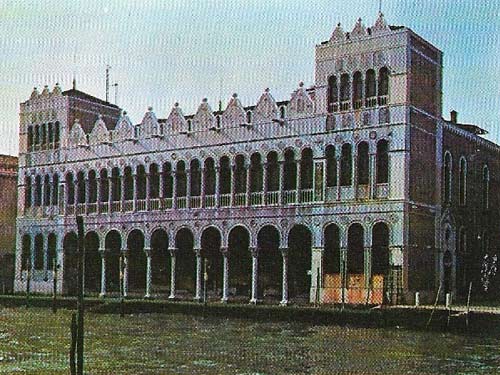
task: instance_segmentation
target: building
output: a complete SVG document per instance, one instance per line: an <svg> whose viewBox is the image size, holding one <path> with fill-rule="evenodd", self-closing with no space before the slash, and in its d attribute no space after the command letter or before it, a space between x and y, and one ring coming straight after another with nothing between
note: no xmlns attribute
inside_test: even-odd
<svg viewBox="0 0 500 375"><path fill-rule="evenodd" d="M0 155L0 291L4 293L13 291L14 269L15 260L16 238L15 232L16 228L15 224L17 213L17 177L18 161L17 157L6 155Z"/></svg>
<svg viewBox="0 0 500 375"><path fill-rule="evenodd" d="M140 124L132 124L126 113L116 106L74 89L63 92L57 84L51 93L46 86L40 95L36 89L20 109L19 205L15 287L18 292L26 289L27 269L31 270L31 291L45 293L51 290L54 263L59 263L58 290L71 295L75 290L76 215L84 215L86 232L85 289L104 296L118 292L122 266L124 293L133 296L201 299L205 290L210 298L247 300L253 303L263 300L339 303L413 302L414 292L421 292L421 298L432 298L437 290L462 296L471 280L478 289L484 255L491 266L495 250L491 245L498 242L499 147L479 136L485 132L477 126L457 123L456 112L449 121L442 118L442 52L406 27L388 25L381 13L373 26L367 29L360 20L348 34L338 25L328 40L316 46L316 78L312 88L300 84L287 101L276 102L267 88L254 106L244 107L235 93L223 111L213 111L205 98L194 115L185 116L177 102L166 119L158 119L150 107Z"/></svg>

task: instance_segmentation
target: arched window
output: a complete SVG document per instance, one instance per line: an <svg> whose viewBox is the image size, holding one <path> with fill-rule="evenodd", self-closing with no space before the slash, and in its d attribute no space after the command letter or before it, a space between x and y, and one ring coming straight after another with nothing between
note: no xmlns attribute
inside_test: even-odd
<svg viewBox="0 0 500 375"><path fill-rule="evenodd" d="M32 206L32 181L30 176L26 176L25 179L25 197L24 195L25 203L25 208L28 208Z"/></svg>
<svg viewBox="0 0 500 375"><path fill-rule="evenodd" d="M187 182L186 175L185 162L181 160L181 161L177 162L176 169L176 196L179 197L185 197L187 194Z"/></svg>
<svg viewBox="0 0 500 375"><path fill-rule="evenodd" d="M219 186L219 190L220 194L230 194L231 192L231 172L230 161L228 157L227 156L223 156L220 160L220 171L219 178L220 176Z"/></svg>
<svg viewBox="0 0 500 375"><path fill-rule="evenodd" d="M482 205L483 209L488 209L489 207L489 188L490 176L489 169L487 165L486 164L483 168L482 175Z"/></svg>
<svg viewBox="0 0 500 375"><path fill-rule="evenodd" d="M47 256L47 266L49 269L53 269L54 263L55 262L57 262L56 255L56 244L57 246L56 236L54 233L50 233L48 237Z"/></svg>
<svg viewBox="0 0 500 375"><path fill-rule="evenodd" d="M68 205L72 205L75 204L75 190L73 174L69 172L66 176L66 180L65 182L67 194L67 198L66 200Z"/></svg>
<svg viewBox="0 0 500 375"><path fill-rule="evenodd" d="M348 274L363 274L364 270L364 230L361 224L355 223L350 226L348 230L348 240L347 263L347 270Z"/></svg>
<svg viewBox="0 0 500 375"><path fill-rule="evenodd" d="M108 172L105 168L100 171L100 201L103 202L108 202L109 200L109 189Z"/></svg>
<svg viewBox="0 0 500 375"><path fill-rule="evenodd" d="M158 165L154 163L150 165L149 170L149 178L150 182L149 187L149 194L151 199L157 199L159 196L159 187L160 180L158 166Z"/></svg>
<svg viewBox="0 0 500 375"><path fill-rule="evenodd" d="M33 126L29 125L31 126L28 126L27 144L27 147L28 151L31 151L33 147Z"/></svg>
<svg viewBox="0 0 500 375"><path fill-rule="evenodd" d="M387 103L387 97L389 93L389 73L388 68L385 67L381 68L379 72L378 91L378 97L379 105L386 105Z"/></svg>
<svg viewBox="0 0 500 375"><path fill-rule="evenodd" d="M325 150L326 166L326 187L332 187L337 186L337 162L335 153L335 146L331 145L328 145Z"/></svg>
<svg viewBox="0 0 500 375"><path fill-rule="evenodd" d="M246 112L246 120L248 124L251 124L252 122L252 113L250 110Z"/></svg>
<svg viewBox="0 0 500 375"><path fill-rule="evenodd" d="M57 173L53 175L52 182L52 205L54 205L54 206L58 204L59 196L59 177Z"/></svg>
<svg viewBox="0 0 500 375"><path fill-rule="evenodd" d="M379 275L388 276L389 266L389 230L388 226L384 223L379 222L374 225L372 232L372 275Z"/></svg>
<svg viewBox="0 0 500 375"><path fill-rule="evenodd" d="M348 186L352 184L352 148L350 143L346 143L342 145L341 158L340 182L340 186Z"/></svg>
<svg viewBox="0 0 500 375"><path fill-rule="evenodd" d="M145 168L143 165L139 165L136 170L137 186L137 199L142 200L146 199L146 175Z"/></svg>
<svg viewBox="0 0 500 375"><path fill-rule="evenodd" d="M337 225L331 224L325 228L324 233L324 274L340 274L340 231Z"/></svg>
<svg viewBox="0 0 500 375"><path fill-rule="evenodd" d="M77 175L77 203L81 204L85 203L86 197L86 193L85 178L84 174L81 170Z"/></svg>
<svg viewBox="0 0 500 375"><path fill-rule="evenodd" d="M46 147L47 139L47 131L46 124L42 124L41 127L41 132L40 141L42 149L43 149Z"/></svg>
<svg viewBox="0 0 500 375"><path fill-rule="evenodd" d="M52 147L54 140L53 128L53 124L54 123L50 122L48 124L48 141L49 147Z"/></svg>
<svg viewBox="0 0 500 375"><path fill-rule="evenodd" d="M372 68L366 72L365 91L366 103L366 107L372 107L376 105L376 95L377 97L376 88L376 81L375 72Z"/></svg>
<svg viewBox="0 0 500 375"><path fill-rule="evenodd" d="M275 151L270 151L267 156L266 171L266 176L267 188L266 190L270 192L279 190L280 178L279 171L278 156Z"/></svg>
<svg viewBox="0 0 500 375"><path fill-rule="evenodd" d="M31 258L31 238L29 235L25 234L22 238L22 243L21 264L21 270L24 271L30 268Z"/></svg>
<svg viewBox="0 0 500 375"><path fill-rule="evenodd" d="M466 203L466 187L467 165L466 160L463 156L460 160L459 169L459 204L463 207Z"/></svg>
<svg viewBox="0 0 500 375"><path fill-rule="evenodd" d="M300 169L300 189L312 189L313 185L313 153L310 148L306 148L301 152Z"/></svg>
<svg viewBox="0 0 500 375"><path fill-rule="evenodd" d="M41 176L37 175L35 179L35 199L34 206L39 207L41 206L42 194L42 183Z"/></svg>
<svg viewBox="0 0 500 375"><path fill-rule="evenodd" d="M389 182L389 166L388 145L388 141L384 140L380 140L377 144L376 167L376 180L378 184L385 184Z"/></svg>
<svg viewBox="0 0 500 375"><path fill-rule="evenodd" d="M167 162L166 161L163 165L162 171L163 187L162 196L165 198L172 198L173 194L173 183L172 168L171 163Z"/></svg>
<svg viewBox="0 0 500 375"><path fill-rule="evenodd" d="M116 202L121 200L121 184L120 171L118 167L114 167L112 170L111 179L111 189L112 201Z"/></svg>
<svg viewBox="0 0 500 375"><path fill-rule="evenodd" d="M250 176L250 185L251 183L250 190L252 192L258 192L262 191L263 187L263 170L261 160L261 156L258 152L251 155Z"/></svg>
<svg viewBox="0 0 500 375"><path fill-rule="evenodd" d="M339 94L338 89L337 77L333 75L328 78L328 106L327 111L330 113L338 111Z"/></svg>
<svg viewBox="0 0 500 375"><path fill-rule="evenodd" d="M444 192L443 201L446 205L451 203L451 194L452 172L452 162L451 155L448 151L447 153L446 151L444 159L443 172Z"/></svg>
<svg viewBox="0 0 500 375"><path fill-rule="evenodd" d="M238 194L245 193L247 188L246 186L247 172L245 166L245 159L243 155L237 155L235 159L235 193Z"/></svg>
<svg viewBox="0 0 500 375"><path fill-rule="evenodd" d="M285 157L284 166L284 190L289 191L297 189L297 166L295 160L295 155L293 149L289 149L285 151L284 159Z"/></svg>
<svg viewBox="0 0 500 375"><path fill-rule="evenodd" d="M34 269L37 270L43 270L44 266L44 240L42 235L40 234L39 234L35 236L34 251Z"/></svg>
<svg viewBox="0 0 500 375"><path fill-rule="evenodd" d="M201 194L201 173L200 164L199 160L195 159L191 161L190 166L190 195L193 196L200 196Z"/></svg>
<svg viewBox="0 0 500 375"><path fill-rule="evenodd" d="M90 170L88 174L88 185L89 183L88 192L89 196L88 197L88 202L91 203L96 203L97 201L97 182L96 173L94 170Z"/></svg>
<svg viewBox="0 0 500 375"><path fill-rule="evenodd" d="M55 147L57 148L59 144L60 136L60 125L58 121L57 120L54 124L54 139Z"/></svg>
<svg viewBox="0 0 500 375"><path fill-rule="evenodd" d="M126 201L130 201L134 199L134 183L133 179L134 179L132 172L132 167L128 166L124 168L124 187L125 189L124 194L124 198Z"/></svg>
<svg viewBox="0 0 500 375"><path fill-rule="evenodd" d="M39 146L40 144L40 126L38 125L35 126L34 137L34 142L35 146Z"/></svg>
<svg viewBox="0 0 500 375"><path fill-rule="evenodd" d="M359 185L369 185L369 148L368 143L364 142L359 142L357 149L357 167L358 181L357 181Z"/></svg>
<svg viewBox="0 0 500 375"><path fill-rule="evenodd" d="M347 74L343 74L341 75L340 94L340 100L343 102L350 101L350 82L349 75ZM346 110L346 108L342 108L342 110Z"/></svg>
<svg viewBox="0 0 500 375"><path fill-rule="evenodd" d="M216 187L216 176L215 163L213 159L211 158L207 158L204 163L204 177L205 181L204 182L205 194L206 196L215 195Z"/></svg>
<svg viewBox="0 0 500 375"><path fill-rule="evenodd" d="M50 176L48 175L46 175L44 179L44 187L43 200L44 206L50 206L51 194L51 185Z"/></svg>
<svg viewBox="0 0 500 375"><path fill-rule="evenodd" d="M363 84L363 80L361 72L358 71L354 73L353 78L352 90L353 94L353 101L352 105L354 109L358 109L362 107L362 96Z"/></svg>

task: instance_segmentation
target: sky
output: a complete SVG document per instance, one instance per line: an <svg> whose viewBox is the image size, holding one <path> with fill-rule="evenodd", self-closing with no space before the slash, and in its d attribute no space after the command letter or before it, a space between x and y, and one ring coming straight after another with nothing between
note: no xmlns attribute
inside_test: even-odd
<svg viewBox="0 0 500 375"><path fill-rule="evenodd" d="M127 111L133 122L139 123L148 107L152 106L158 118L167 117L174 103L178 101L185 114L193 113L205 96L215 110L219 99L227 103L233 93L237 92L244 106L254 104L267 86L277 100L286 100L302 80L307 87L314 83L314 46L329 38L336 24L340 21L346 31L351 30L359 16L368 27L377 19L379 0L141 0L79 1L75 0L17 1L0 0L0 153L16 155L18 151L18 121L19 103L28 99L33 87L54 86L57 81L64 90L71 88L73 76L77 81L77 88L92 95L105 98L105 65L110 64L110 83L118 83L117 104ZM459 111L459 121L477 124L489 131L488 139L500 142L499 116L500 112L500 0L382 0L382 9L389 24L407 26L444 52L443 114L445 118L452 109ZM114 103L115 93L111 87L110 98Z"/></svg>

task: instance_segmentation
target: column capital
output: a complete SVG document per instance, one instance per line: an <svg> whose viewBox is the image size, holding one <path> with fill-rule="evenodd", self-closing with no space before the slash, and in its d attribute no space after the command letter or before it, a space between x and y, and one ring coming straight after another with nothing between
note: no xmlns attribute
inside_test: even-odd
<svg viewBox="0 0 500 375"><path fill-rule="evenodd" d="M151 257L152 255L152 249L149 247L144 247L144 249L143 250L147 257Z"/></svg>
<svg viewBox="0 0 500 375"><path fill-rule="evenodd" d="M288 256L289 248L287 247L280 247L279 250L281 253L283 257L287 257Z"/></svg>
<svg viewBox="0 0 500 375"><path fill-rule="evenodd" d="M228 247L222 247L221 246L220 251L224 257L228 257L229 255L229 251Z"/></svg>
<svg viewBox="0 0 500 375"><path fill-rule="evenodd" d="M121 249L120 254L124 256L124 257L128 257L128 256L130 252L130 250L128 249Z"/></svg>
<svg viewBox="0 0 500 375"><path fill-rule="evenodd" d="M200 257L201 257L201 248L193 248L193 250L195 254L195 256Z"/></svg>
<svg viewBox="0 0 500 375"><path fill-rule="evenodd" d="M323 253L324 251L324 247L312 247L311 250L313 252Z"/></svg>
<svg viewBox="0 0 500 375"><path fill-rule="evenodd" d="M102 248L98 250L99 253L102 258L106 258L105 257L109 252L110 251L104 248Z"/></svg>
<svg viewBox="0 0 500 375"><path fill-rule="evenodd" d="M248 249L250 252L252 257L258 257L259 252L259 248L257 247L249 247Z"/></svg>
<svg viewBox="0 0 500 375"><path fill-rule="evenodd" d="M169 251L171 256L174 257L175 257L177 252L178 252L178 248L173 247L169 247L171 248L168 248L168 252Z"/></svg>

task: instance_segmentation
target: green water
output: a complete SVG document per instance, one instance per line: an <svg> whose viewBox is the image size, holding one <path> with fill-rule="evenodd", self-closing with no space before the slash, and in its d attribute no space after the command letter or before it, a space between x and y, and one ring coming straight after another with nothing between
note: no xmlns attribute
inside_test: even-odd
<svg viewBox="0 0 500 375"><path fill-rule="evenodd" d="M320 374L500 374L500 340L495 338L467 337L457 335L390 329L366 329L287 323L259 323L246 321L176 315L147 314L127 316L88 314L86 318L86 373L91 374ZM60 311L55 316L46 309L0 309L0 374L68 374L69 323L71 314L67 311Z"/></svg>

